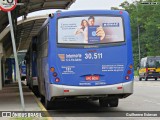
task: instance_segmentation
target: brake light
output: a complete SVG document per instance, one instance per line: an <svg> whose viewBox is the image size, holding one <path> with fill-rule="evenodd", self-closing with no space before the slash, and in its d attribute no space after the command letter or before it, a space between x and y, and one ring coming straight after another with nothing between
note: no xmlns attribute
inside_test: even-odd
<svg viewBox="0 0 160 120"><path fill-rule="evenodd" d="M131 74L131 70L129 70L128 69L127 74Z"/></svg>
<svg viewBox="0 0 160 120"><path fill-rule="evenodd" d="M57 77L57 73L55 71L53 74L54 77Z"/></svg>
<svg viewBox="0 0 160 120"><path fill-rule="evenodd" d="M148 68L146 68L146 72L148 72Z"/></svg>

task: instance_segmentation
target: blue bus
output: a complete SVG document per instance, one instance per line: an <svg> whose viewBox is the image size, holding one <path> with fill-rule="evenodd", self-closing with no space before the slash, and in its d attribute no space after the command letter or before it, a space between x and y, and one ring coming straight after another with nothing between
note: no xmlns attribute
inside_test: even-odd
<svg viewBox="0 0 160 120"><path fill-rule="evenodd" d="M26 78L26 61L24 60L22 60L19 65L20 71L21 80L23 80L23 82Z"/></svg>
<svg viewBox="0 0 160 120"><path fill-rule="evenodd" d="M39 86L39 90L41 95L41 99L45 102L45 108L50 109L50 105L52 101L57 100L78 99L82 99L99 100L100 106L107 107L117 107L119 99L125 98L133 93L133 78L134 80L133 69L132 42L131 38L130 21L128 13L126 11L112 10L85 10L80 11L71 11L63 12L59 11L53 14L50 14L49 17L42 26L37 38L36 49L37 47L37 74Z"/></svg>
<svg viewBox="0 0 160 120"><path fill-rule="evenodd" d="M37 56L36 50L36 46L35 48L36 44L36 40L37 40L36 38L38 37L33 37L31 41L30 45L25 57L26 61L27 75L27 84L31 90L35 93L35 95L39 96L38 82L37 73L37 61L36 57L37 59L36 54Z"/></svg>

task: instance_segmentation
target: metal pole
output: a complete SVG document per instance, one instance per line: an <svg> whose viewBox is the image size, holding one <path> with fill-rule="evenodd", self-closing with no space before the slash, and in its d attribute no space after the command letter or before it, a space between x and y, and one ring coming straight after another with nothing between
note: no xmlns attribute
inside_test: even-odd
<svg viewBox="0 0 160 120"><path fill-rule="evenodd" d="M3 86L4 88L5 78L5 61L4 58L2 64L3 62Z"/></svg>
<svg viewBox="0 0 160 120"><path fill-rule="evenodd" d="M141 55L140 46L139 33L140 33L139 24L138 26L138 44L139 56L139 65L140 63Z"/></svg>
<svg viewBox="0 0 160 120"><path fill-rule="evenodd" d="M137 28L138 40L138 45L139 57L139 65L140 63L141 56L140 43L139 37L140 31L138 21L138 8L136 3L137 18Z"/></svg>
<svg viewBox="0 0 160 120"><path fill-rule="evenodd" d="M17 73L18 73L17 76L19 88L21 103L23 112L24 111L25 111L24 99L23 95L22 86L20 75L19 70L18 61L16 49L15 40L13 28L11 14L10 10L8 13L8 17L10 25L10 29L12 41L13 50L14 54L15 61Z"/></svg>
<svg viewBox="0 0 160 120"><path fill-rule="evenodd" d="M1 64L1 54L0 57L0 75L1 73L0 78L0 90L2 90L2 76L1 67L2 69Z"/></svg>

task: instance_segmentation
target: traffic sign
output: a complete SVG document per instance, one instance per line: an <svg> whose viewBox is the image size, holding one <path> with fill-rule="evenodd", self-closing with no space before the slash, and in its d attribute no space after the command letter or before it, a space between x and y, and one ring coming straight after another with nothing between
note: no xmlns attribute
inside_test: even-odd
<svg viewBox="0 0 160 120"><path fill-rule="evenodd" d="M11 11L16 7L17 1L18 0L0 0L0 8L1 10L6 12Z"/></svg>

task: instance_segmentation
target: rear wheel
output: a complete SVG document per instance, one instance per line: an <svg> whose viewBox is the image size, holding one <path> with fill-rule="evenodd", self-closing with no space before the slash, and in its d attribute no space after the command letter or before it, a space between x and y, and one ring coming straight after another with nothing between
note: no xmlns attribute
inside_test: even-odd
<svg viewBox="0 0 160 120"><path fill-rule="evenodd" d="M99 103L101 107L108 107L109 105L109 100L104 98L100 98L102 99L99 99Z"/></svg>
<svg viewBox="0 0 160 120"><path fill-rule="evenodd" d="M47 97L46 85L45 84L46 84L44 79L44 84L45 92L45 101L44 105L45 103L45 107L47 110L51 110L52 106L51 108L51 101L48 100Z"/></svg>
<svg viewBox="0 0 160 120"><path fill-rule="evenodd" d="M51 101L48 101L46 97L45 98L45 107L47 110L51 110L52 106L51 108Z"/></svg>
<svg viewBox="0 0 160 120"><path fill-rule="evenodd" d="M118 105L118 100L119 102L118 98L101 98L103 99L99 99L99 103L101 107L117 107Z"/></svg>
<svg viewBox="0 0 160 120"><path fill-rule="evenodd" d="M40 97L40 95L39 91L38 86L34 86L33 89L34 94L38 97Z"/></svg>
<svg viewBox="0 0 160 120"><path fill-rule="evenodd" d="M139 77L139 81L142 81L142 79L143 78Z"/></svg>
<svg viewBox="0 0 160 120"><path fill-rule="evenodd" d="M145 77L145 81L148 81L148 77Z"/></svg>
<svg viewBox="0 0 160 120"><path fill-rule="evenodd" d="M114 98L116 99L111 100L109 104L110 107L117 107L119 102L118 98Z"/></svg>
<svg viewBox="0 0 160 120"><path fill-rule="evenodd" d="M43 103L45 103L45 97L42 95L40 95L41 100L39 100Z"/></svg>

